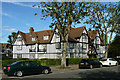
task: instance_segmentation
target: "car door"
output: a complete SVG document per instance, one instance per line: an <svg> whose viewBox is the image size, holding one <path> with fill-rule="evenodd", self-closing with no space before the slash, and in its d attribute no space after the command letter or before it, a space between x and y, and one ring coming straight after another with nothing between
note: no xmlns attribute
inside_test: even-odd
<svg viewBox="0 0 120 80"><path fill-rule="evenodd" d="M95 63L95 67L99 67L100 66L100 62L96 60L94 60Z"/></svg>
<svg viewBox="0 0 120 80"><path fill-rule="evenodd" d="M114 65L116 65L117 61L114 59L112 59L113 66Z"/></svg>
<svg viewBox="0 0 120 80"><path fill-rule="evenodd" d="M95 64L93 59L90 59L89 61L91 66L92 65L94 68L95 66Z"/></svg>
<svg viewBox="0 0 120 80"><path fill-rule="evenodd" d="M36 62L32 61L30 63L29 61L32 73L39 73L40 71L40 70L39 66Z"/></svg>
<svg viewBox="0 0 120 80"><path fill-rule="evenodd" d="M32 73L30 63L29 65L29 61L27 61L23 62L24 67L23 65L23 70L25 74L31 74Z"/></svg>
<svg viewBox="0 0 120 80"><path fill-rule="evenodd" d="M109 63L111 63L111 65L114 65L114 63L113 59L109 59Z"/></svg>

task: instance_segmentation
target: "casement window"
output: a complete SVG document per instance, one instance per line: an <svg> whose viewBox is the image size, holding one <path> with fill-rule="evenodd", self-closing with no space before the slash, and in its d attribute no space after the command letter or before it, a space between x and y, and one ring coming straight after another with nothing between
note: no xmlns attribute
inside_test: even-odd
<svg viewBox="0 0 120 80"><path fill-rule="evenodd" d="M96 45L96 49L99 49L99 45L97 43Z"/></svg>
<svg viewBox="0 0 120 80"><path fill-rule="evenodd" d="M18 47L17 45L17 50L22 50L22 46L20 44Z"/></svg>
<svg viewBox="0 0 120 80"><path fill-rule="evenodd" d="M17 58L22 58L22 54L17 54Z"/></svg>
<svg viewBox="0 0 120 80"><path fill-rule="evenodd" d="M70 43L70 49L73 49L74 47L74 43Z"/></svg>
<svg viewBox="0 0 120 80"><path fill-rule="evenodd" d="M17 40L17 44L20 45L22 45L22 38L18 38Z"/></svg>
<svg viewBox="0 0 120 80"><path fill-rule="evenodd" d="M38 53L39 52L46 52L47 48L47 45L46 44L43 44L39 45Z"/></svg>
<svg viewBox="0 0 120 80"><path fill-rule="evenodd" d="M36 50L35 45L31 45L30 50L30 52L36 52Z"/></svg>
<svg viewBox="0 0 120 80"><path fill-rule="evenodd" d="M87 48L87 44L83 43L83 49L86 49Z"/></svg>
<svg viewBox="0 0 120 80"><path fill-rule="evenodd" d="M74 58L74 54L72 53L70 53L70 58Z"/></svg>
<svg viewBox="0 0 120 80"><path fill-rule="evenodd" d="M36 37L34 37L33 36L32 41L36 41Z"/></svg>
<svg viewBox="0 0 120 80"><path fill-rule="evenodd" d="M35 58L35 54L30 54L29 58L30 56L30 59L34 59Z"/></svg>
<svg viewBox="0 0 120 80"><path fill-rule="evenodd" d="M49 38L49 36L43 36L44 41L45 40L48 40Z"/></svg>
<svg viewBox="0 0 120 80"><path fill-rule="evenodd" d="M61 43L56 43L55 46L56 44L56 49L61 49Z"/></svg>

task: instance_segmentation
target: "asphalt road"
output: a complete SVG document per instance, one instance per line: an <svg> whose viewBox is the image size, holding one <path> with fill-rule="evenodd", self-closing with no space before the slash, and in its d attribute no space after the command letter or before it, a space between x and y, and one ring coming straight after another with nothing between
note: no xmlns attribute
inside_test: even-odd
<svg viewBox="0 0 120 80"><path fill-rule="evenodd" d="M116 78L120 80L120 65L118 66L106 67L100 68L88 69L84 69L70 70L63 70L65 71L62 70L53 72L49 74L40 74L32 75L28 75L21 77L12 76L8 76L4 74L3 73L2 78L13 78L11 79L15 78L13 79L18 78L22 79L25 78Z"/></svg>

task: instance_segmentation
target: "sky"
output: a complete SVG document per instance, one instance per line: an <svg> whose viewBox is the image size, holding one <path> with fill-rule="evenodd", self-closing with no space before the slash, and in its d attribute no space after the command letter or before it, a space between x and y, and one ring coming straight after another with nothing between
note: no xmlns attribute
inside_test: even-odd
<svg viewBox="0 0 120 80"><path fill-rule="evenodd" d="M51 24L52 20L49 16L46 20L40 20L41 15L40 10L42 9L34 7L33 9L32 5L40 3L38 2L2 2L2 13L0 13L1 16L2 14L2 39L1 43L7 43L8 38L8 34L9 35L13 32L17 32L18 30L24 32L24 33L28 33L31 26L32 27L33 27L35 32L37 31L48 30L50 29L49 26ZM90 26L91 25L81 23L79 24L78 24L74 27L78 27L87 26L87 30ZM37 16L34 15L36 12L39 13Z"/></svg>

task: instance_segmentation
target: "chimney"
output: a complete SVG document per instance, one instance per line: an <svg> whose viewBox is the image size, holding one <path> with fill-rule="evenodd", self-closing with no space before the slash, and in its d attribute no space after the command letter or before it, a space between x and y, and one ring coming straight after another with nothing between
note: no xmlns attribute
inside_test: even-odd
<svg viewBox="0 0 120 80"><path fill-rule="evenodd" d="M31 35L34 31L33 26L32 28L31 26L29 30L29 31Z"/></svg>

